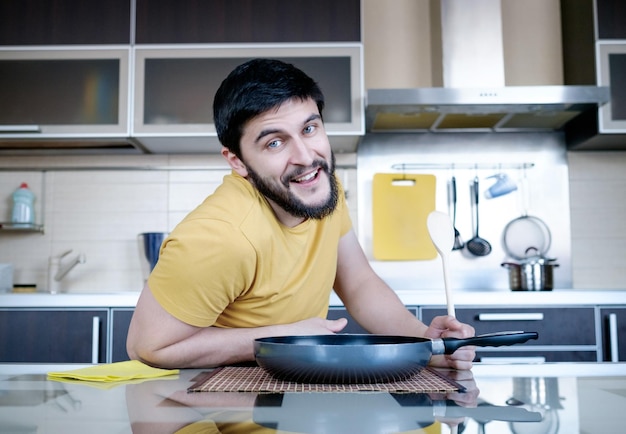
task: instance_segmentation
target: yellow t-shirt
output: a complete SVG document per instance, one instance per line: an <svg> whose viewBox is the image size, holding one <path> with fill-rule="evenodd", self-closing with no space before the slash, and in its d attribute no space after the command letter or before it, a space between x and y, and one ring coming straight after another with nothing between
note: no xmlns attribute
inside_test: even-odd
<svg viewBox="0 0 626 434"><path fill-rule="evenodd" d="M351 229L351 221L341 187L336 212L321 220L308 220L293 228L286 227L278 221L265 198L246 180L233 172L225 177L222 185L173 230L162 246L158 262L148 280L148 284L155 298L171 315L188 324L199 327L217 326L226 328L249 327L290 323L312 317L326 317L329 298L336 272L338 240Z"/></svg>

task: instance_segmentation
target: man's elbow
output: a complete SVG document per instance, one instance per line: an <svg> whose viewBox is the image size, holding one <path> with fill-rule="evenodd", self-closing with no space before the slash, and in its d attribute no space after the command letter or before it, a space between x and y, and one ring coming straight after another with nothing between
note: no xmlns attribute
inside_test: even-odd
<svg viewBox="0 0 626 434"><path fill-rule="evenodd" d="M142 361L135 346L130 340L127 340L126 348L127 354L130 360L138 360Z"/></svg>
<svg viewBox="0 0 626 434"><path fill-rule="evenodd" d="M149 348L139 339L134 339L130 334L127 338L126 348L127 354L130 360L136 360L151 366L156 367L162 367L162 361L158 361L157 352Z"/></svg>
<svg viewBox="0 0 626 434"><path fill-rule="evenodd" d="M142 349L133 338L129 335L127 338L126 347L127 354L130 360L137 360L143 362L146 360L141 354L143 352Z"/></svg>

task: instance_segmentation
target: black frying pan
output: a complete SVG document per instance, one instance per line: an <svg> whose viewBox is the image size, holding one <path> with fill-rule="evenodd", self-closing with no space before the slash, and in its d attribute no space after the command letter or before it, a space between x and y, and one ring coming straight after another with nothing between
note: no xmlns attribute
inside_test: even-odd
<svg viewBox="0 0 626 434"><path fill-rule="evenodd" d="M269 337L254 340L254 350L257 363L274 377L283 380L307 383L377 383L403 380L415 374L428 364L432 355L451 354L462 346L499 346L523 343L531 339L537 339L538 334L534 332L501 332L464 339L449 338L437 339L383 335L349 334Z"/></svg>

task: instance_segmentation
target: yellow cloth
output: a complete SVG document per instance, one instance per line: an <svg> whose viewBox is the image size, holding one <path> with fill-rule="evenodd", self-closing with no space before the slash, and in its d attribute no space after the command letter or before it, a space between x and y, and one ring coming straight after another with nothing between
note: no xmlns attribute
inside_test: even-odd
<svg viewBox="0 0 626 434"><path fill-rule="evenodd" d="M343 191L340 186L338 206L333 214L321 220L310 219L292 228L282 225L276 218L268 202L248 181L235 173L226 176L218 189L176 227L162 245L158 262L147 282L153 295L163 308L179 320L197 327L247 328L290 323L313 317L326 317L329 298L336 272L339 239L349 231L352 225Z"/></svg>
<svg viewBox="0 0 626 434"><path fill-rule="evenodd" d="M73 370L57 372L48 372L48 379L65 379L107 383L141 379L155 378L173 375L180 373L178 369L163 369L150 367L137 360L126 361L92 366Z"/></svg>

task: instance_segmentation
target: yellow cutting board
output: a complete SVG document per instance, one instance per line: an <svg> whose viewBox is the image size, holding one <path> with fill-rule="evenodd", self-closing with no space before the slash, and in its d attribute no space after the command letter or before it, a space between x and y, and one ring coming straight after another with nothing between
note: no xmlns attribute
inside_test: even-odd
<svg viewBox="0 0 626 434"><path fill-rule="evenodd" d="M378 173L374 175L372 189L373 219L373 257L378 260L429 260L437 257L437 252L430 238L426 223L427 217L435 208L436 186L436 179L435 175L413 174L394 174Z"/></svg>

